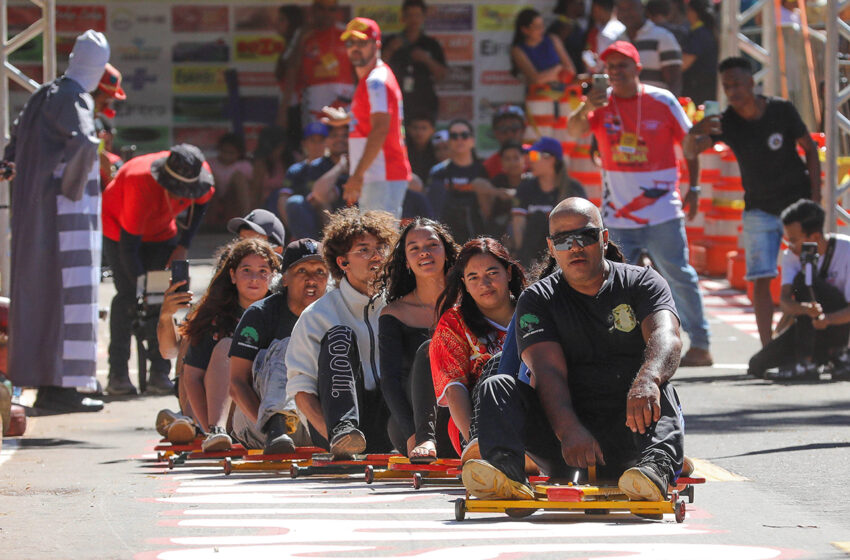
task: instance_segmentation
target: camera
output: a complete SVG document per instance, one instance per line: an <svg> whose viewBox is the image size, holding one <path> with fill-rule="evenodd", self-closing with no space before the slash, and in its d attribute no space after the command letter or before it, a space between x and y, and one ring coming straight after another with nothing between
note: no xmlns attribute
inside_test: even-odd
<svg viewBox="0 0 850 560"><path fill-rule="evenodd" d="M817 252L818 248L817 243L811 242L807 242L802 244L800 259L801 265L811 264L816 267L818 259L818 254Z"/></svg>

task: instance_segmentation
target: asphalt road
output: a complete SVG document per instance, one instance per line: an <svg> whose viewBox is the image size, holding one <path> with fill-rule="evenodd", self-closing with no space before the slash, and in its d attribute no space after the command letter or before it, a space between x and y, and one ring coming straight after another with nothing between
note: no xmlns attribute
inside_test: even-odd
<svg viewBox="0 0 850 560"><path fill-rule="evenodd" d="M465 522L455 522L453 504L462 491L452 488L412 489L408 481L380 481L368 486L360 475L344 479L289 478L288 474L239 472L226 477L220 467L185 465L171 471L155 461L153 420L158 409L176 405L170 396L111 399L102 413L31 417L25 438L4 439L0 459L0 558L159 558L163 559L226 558L335 558L358 557L422 559L570 558L689 559L847 558L850 551L850 506L847 502L850 458L850 382L832 382L825 376L819 383L783 384L746 378L744 365L758 345L740 297L722 289L706 298L713 334L714 368L681 369L675 379L686 415L687 454L697 459L698 473L706 476L708 483L698 487L684 524L677 524L668 514L663 521L648 521L625 515L602 517L540 512L521 521L498 514L469 513ZM193 265L192 275L199 283L210 274L210 267ZM104 283L102 301L108 302L112 285ZM723 285L708 281L706 287L717 290ZM105 365L99 374L105 385ZM99 356L105 364L105 345Z"/></svg>

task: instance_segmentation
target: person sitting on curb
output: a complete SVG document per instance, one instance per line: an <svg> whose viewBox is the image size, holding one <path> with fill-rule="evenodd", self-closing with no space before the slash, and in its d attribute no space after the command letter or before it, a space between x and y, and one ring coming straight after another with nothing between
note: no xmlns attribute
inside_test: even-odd
<svg viewBox="0 0 850 560"><path fill-rule="evenodd" d="M380 390L378 339L378 319L385 304L382 298L375 295L376 282L389 248L397 235L397 225L391 214L379 211L360 212L357 208L346 208L331 215L323 234L323 258L339 286L304 310L294 328L285 360L287 372L287 394L294 398L298 409L308 422L313 444L330 450L336 458L349 457L367 449L371 452L387 452L394 447L389 438L389 411ZM399 434L393 440L397 449L406 449L404 437Z"/></svg>
<svg viewBox="0 0 850 560"><path fill-rule="evenodd" d="M244 313L235 331L234 342L230 348L230 395L237 406L233 414L232 431L236 438L248 448L263 448L265 454L291 453L296 446L310 445L309 435L299 422L294 401L286 395L287 376L284 359L294 326L304 309L324 295L328 281L328 269L321 257L321 245L313 239L300 239L290 243L284 251L282 270L282 290L252 305Z"/></svg>
<svg viewBox="0 0 850 560"><path fill-rule="evenodd" d="M683 466L683 419L677 395L669 381L678 367L681 345L678 317L669 287L656 271L604 259L609 243L598 209L586 199L570 198L559 203L550 215L548 247L561 269L530 286L517 301L517 342L521 357L531 371L531 386L510 375L495 375L482 381L478 414L478 432L481 460L469 460L462 470L463 485L475 498L534 498L524 473L524 454L527 450L550 476L565 477L572 468L600 467L602 478L619 478L618 487L632 500L662 500L669 485L675 482Z"/></svg>
<svg viewBox="0 0 850 560"><path fill-rule="evenodd" d="M847 346L850 329L850 237L840 234L824 234L825 211L819 204L810 200L802 199L787 207L781 214L785 238L789 247L782 254L782 282L779 307L794 323L774 338L750 359L748 373L758 377L767 376L774 379L819 379L819 366L832 361L832 379L850 379L850 357ZM804 244L811 244L808 259L814 265L808 279L805 270ZM767 374L768 368L779 367L777 374Z"/></svg>

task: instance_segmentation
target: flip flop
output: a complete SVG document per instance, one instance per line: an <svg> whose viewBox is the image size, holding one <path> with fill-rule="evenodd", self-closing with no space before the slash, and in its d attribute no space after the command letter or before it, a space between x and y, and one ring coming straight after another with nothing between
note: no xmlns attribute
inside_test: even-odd
<svg viewBox="0 0 850 560"><path fill-rule="evenodd" d="M411 464L431 464L437 460L436 456L428 455L426 456L418 456L409 458Z"/></svg>

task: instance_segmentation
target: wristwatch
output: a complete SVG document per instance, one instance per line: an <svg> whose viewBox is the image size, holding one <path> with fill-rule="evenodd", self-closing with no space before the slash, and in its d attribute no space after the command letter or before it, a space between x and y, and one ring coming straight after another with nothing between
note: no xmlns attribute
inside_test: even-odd
<svg viewBox="0 0 850 560"><path fill-rule="evenodd" d="M698 185L691 185L689 188L688 194L689 196L692 192L698 196L700 195L701 191L701 187Z"/></svg>

